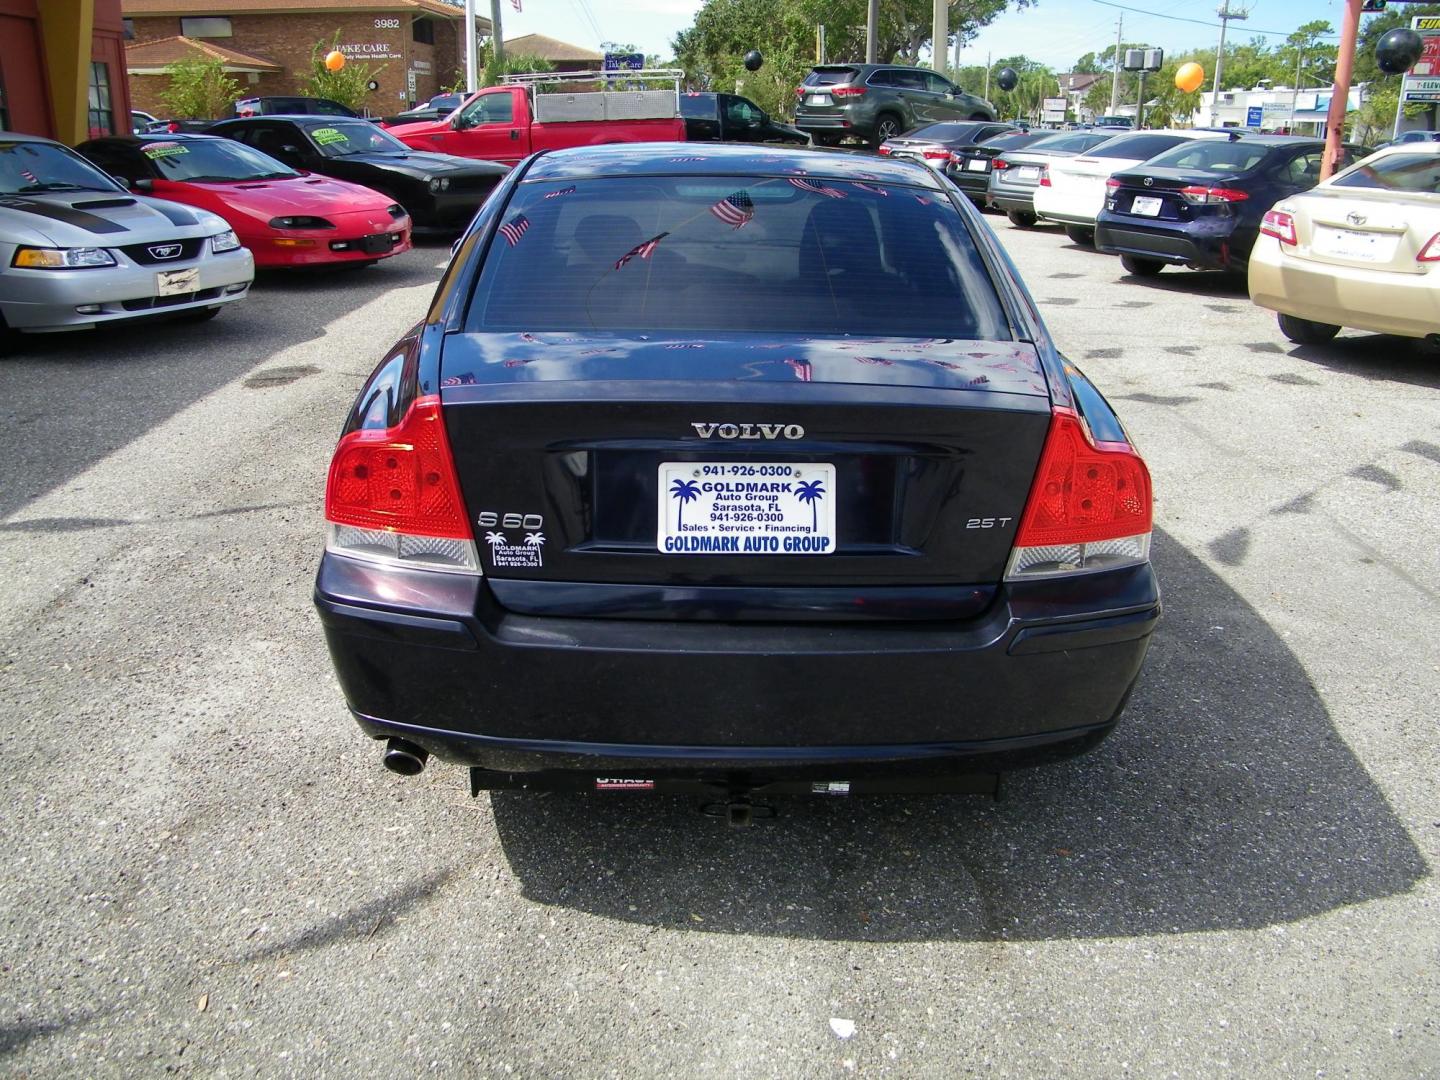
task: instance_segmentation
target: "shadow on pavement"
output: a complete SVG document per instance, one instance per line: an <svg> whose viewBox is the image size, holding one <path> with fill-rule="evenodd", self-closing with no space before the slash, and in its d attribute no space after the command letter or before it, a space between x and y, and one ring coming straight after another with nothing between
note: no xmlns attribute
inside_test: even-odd
<svg viewBox="0 0 1440 1080"><path fill-rule="evenodd" d="M9 514L88 469L97 461L288 347L319 337L327 324L388 291L438 280L437 251L425 248L360 271L261 274L248 297L205 324L160 321L69 333L21 336L13 353L0 359L0 459L6 467L0 479L0 517ZM356 358L361 367L378 361L385 343L377 342L375 356Z"/></svg>
<svg viewBox="0 0 1440 1080"><path fill-rule="evenodd" d="M1153 276L1141 277L1125 272L1116 257L1116 284L1133 287L1228 300L1232 298L1243 303L1247 310L1250 305L1246 274L1212 271L1200 271L1171 267Z"/></svg>
<svg viewBox="0 0 1440 1080"><path fill-rule="evenodd" d="M527 898L629 922L715 932L861 941L1038 939L1104 937L1267 926L1406 891L1427 873L1426 864L1383 796L1344 743L1299 661L1254 610L1180 545L1157 533L1156 560L1169 603L1142 680L1114 737L1085 758L1011 775L1006 803L956 796L882 800L779 799L780 819L735 832L698 813L693 799L494 793L491 803L503 848Z"/></svg>
<svg viewBox="0 0 1440 1080"><path fill-rule="evenodd" d="M1440 348L1430 346L1418 339L1366 333L1362 336L1343 335L1324 345L1289 347L1289 355L1343 374L1354 375L1370 380L1401 383L1432 388L1440 388Z"/></svg>

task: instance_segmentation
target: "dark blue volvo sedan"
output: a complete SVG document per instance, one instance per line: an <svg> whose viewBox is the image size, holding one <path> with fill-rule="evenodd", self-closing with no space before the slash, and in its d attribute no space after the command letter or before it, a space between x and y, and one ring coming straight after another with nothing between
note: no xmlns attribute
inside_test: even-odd
<svg viewBox="0 0 1440 1080"><path fill-rule="evenodd" d="M599 790L719 790L738 819L751 792L977 790L1003 770L1089 749L1112 729L1136 680L1161 606L1149 559L1152 490L1145 465L1099 391L1057 353L1023 284L975 210L946 179L919 165L776 148L643 144L568 150L530 157L510 174L465 233L424 321L388 352L353 405L331 465L325 501L328 533L315 596L343 692L364 733L388 741L387 765L417 773L430 755L471 767L472 789L559 786Z"/></svg>

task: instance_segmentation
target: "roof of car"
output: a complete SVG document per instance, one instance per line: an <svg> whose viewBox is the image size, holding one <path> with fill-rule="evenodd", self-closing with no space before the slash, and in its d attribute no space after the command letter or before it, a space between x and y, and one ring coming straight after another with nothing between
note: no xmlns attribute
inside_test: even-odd
<svg viewBox="0 0 1440 1080"><path fill-rule="evenodd" d="M559 150L540 154L525 174L525 181L638 175L751 176L790 176L893 183L941 190L944 186L933 170L923 165L835 152L787 148L769 145L664 143L626 143Z"/></svg>
<svg viewBox="0 0 1440 1080"><path fill-rule="evenodd" d="M104 136L85 141L88 143L120 143L131 144L206 140L213 141L230 141L217 136L196 132L157 132L146 134L120 134Z"/></svg>
<svg viewBox="0 0 1440 1080"><path fill-rule="evenodd" d="M15 142L27 142L42 143L54 145L63 145L55 140L30 134L0 129L0 140Z"/></svg>

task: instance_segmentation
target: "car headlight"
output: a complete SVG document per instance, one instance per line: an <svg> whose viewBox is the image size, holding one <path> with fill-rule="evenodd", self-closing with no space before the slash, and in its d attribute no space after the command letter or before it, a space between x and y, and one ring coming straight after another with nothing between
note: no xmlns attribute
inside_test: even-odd
<svg viewBox="0 0 1440 1080"><path fill-rule="evenodd" d="M94 247L63 249L20 247L16 251L11 264L19 268L89 268L113 266L117 265L114 256L106 249Z"/></svg>
<svg viewBox="0 0 1440 1080"><path fill-rule="evenodd" d="M211 236L211 248L214 253L220 253L234 250L240 247L240 243L236 234L233 230L227 230Z"/></svg>
<svg viewBox="0 0 1440 1080"><path fill-rule="evenodd" d="M327 219L311 216L283 216L274 218L269 221L269 227L277 229L335 229L335 224Z"/></svg>
<svg viewBox="0 0 1440 1080"><path fill-rule="evenodd" d="M449 178L432 178L429 182L429 190L433 193L448 190L450 183Z"/></svg>

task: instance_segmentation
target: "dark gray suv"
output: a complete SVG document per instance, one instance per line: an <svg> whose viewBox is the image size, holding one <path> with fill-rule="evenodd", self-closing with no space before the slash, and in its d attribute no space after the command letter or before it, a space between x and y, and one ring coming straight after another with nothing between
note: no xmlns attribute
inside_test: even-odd
<svg viewBox="0 0 1440 1080"><path fill-rule="evenodd" d="M859 138L876 148L887 139L924 124L956 120L997 120L994 106L980 97L967 93L936 72L923 68L896 65L834 64L815 67L796 90L795 126L810 135L816 145L833 146L845 138Z"/></svg>

